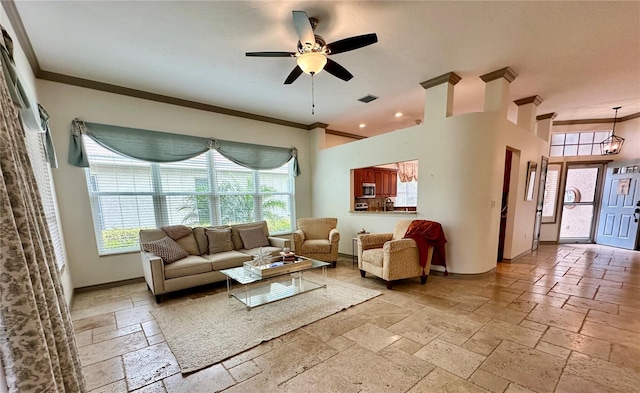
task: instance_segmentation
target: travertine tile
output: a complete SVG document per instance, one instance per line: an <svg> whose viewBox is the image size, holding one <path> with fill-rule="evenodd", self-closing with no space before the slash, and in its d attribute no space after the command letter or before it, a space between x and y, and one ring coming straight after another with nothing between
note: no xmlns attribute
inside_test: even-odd
<svg viewBox="0 0 640 393"><path fill-rule="evenodd" d="M514 343L507 341L503 341L481 366L481 369L521 385L532 390L542 393L553 392L556 384L561 374L565 362L561 359L533 349Z"/></svg>
<svg viewBox="0 0 640 393"><path fill-rule="evenodd" d="M102 333L96 333L94 329L93 339L93 343L99 343L99 342L126 335L137 332L142 331L140 324L128 326L124 328L113 330Z"/></svg>
<svg viewBox="0 0 640 393"><path fill-rule="evenodd" d="M566 304L574 305L574 306L601 311L611 314L617 314L618 312L619 306L615 304L609 303L573 296L572 296L567 300Z"/></svg>
<svg viewBox="0 0 640 393"><path fill-rule="evenodd" d="M595 310L591 310L587 315L587 321L597 323L635 332L640 332L640 318L635 318L624 316L614 315Z"/></svg>
<svg viewBox="0 0 640 393"><path fill-rule="evenodd" d="M539 341L535 348L535 349L560 358L565 360L570 356L571 350L543 341Z"/></svg>
<svg viewBox="0 0 640 393"><path fill-rule="evenodd" d="M115 382L98 388L90 391L90 393L119 393L128 392L126 382L125 380L120 380Z"/></svg>
<svg viewBox="0 0 640 393"><path fill-rule="evenodd" d="M326 344L338 351L342 351L356 344L354 342L342 336L339 336L326 342Z"/></svg>
<svg viewBox="0 0 640 393"><path fill-rule="evenodd" d="M374 352L376 352L403 337L401 335L392 333L373 324L367 323L343 334L345 335L342 336Z"/></svg>
<svg viewBox="0 0 640 393"><path fill-rule="evenodd" d="M134 304L129 300L118 301L118 302L103 304L91 308L79 310L72 311L71 314L72 320L75 321L85 319L119 311L132 308Z"/></svg>
<svg viewBox="0 0 640 393"><path fill-rule="evenodd" d="M438 339L432 341L413 355L419 358L428 361L449 372L466 379L477 369L480 364L484 361L485 357L476 353Z"/></svg>
<svg viewBox="0 0 640 393"><path fill-rule="evenodd" d="M147 385L143 387L132 392L133 393L165 393L167 392L164 385L162 381L158 381L148 385Z"/></svg>
<svg viewBox="0 0 640 393"><path fill-rule="evenodd" d="M593 299L597 300L610 303L627 306L636 307L640 307L640 298L636 297L619 296L603 292L598 292Z"/></svg>
<svg viewBox="0 0 640 393"><path fill-rule="evenodd" d="M533 391L515 383L511 383L505 392L506 393L537 393Z"/></svg>
<svg viewBox="0 0 640 393"><path fill-rule="evenodd" d="M519 326L531 329L542 332L545 332L549 327L550 326L542 324L535 322L529 321L525 319L519 323Z"/></svg>
<svg viewBox="0 0 640 393"><path fill-rule="evenodd" d="M518 311L489 304L486 304L474 311L474 313L486 316L495 319L514 324L518 324L527 314L524 312Z"/></svg>
<svg viewBox="0 0 640 393"><path fill-rule="evenodd" d="M93 333L92 330L84 330L86 331L81 331L75 332L76 346L80 347L92 344L92 337Z"/></svg>
<svg viewBox="0 0 640 393"><path fill-rule="evenodd" d="M567 349L579 352L603 359L608 359L611 349L611 345L609 342L601 340L584 335L567 331L553 327L551 327L544 335L541 340Z"/></svg>
<svg viewBox="0 0 640 393"><path fill-rule="evenodd" d="M409 354L413 354L424 346L416 342L404 337L390 345L388 348L393 349L398 349L403 351Z"/></svg>
<svg viewBox="0 0 640 393"><path fill-rule="evenodd" d="M610 393L619 393L620 391L603 384L584 379L575 375L565 373L561 377L556 389L554 393L583 393L587 392Z"/></svg>
<svg viewBox="0 0 640 393"><path fill-rule="evenodd" d="M558 327L575 332L578 332L585 318L585 314L575 312L567 310L541 305L539 305L527 315L526 319L535 322Z"/></svg>
<svg viewBox="0 0 640 393"><path fill-rule="evenodd" d="M631 369L604 360L573 352L569 358L565 369L565 373L577 376L587 380L602 384L618 390L624 392L629 392L636 391L640 384L640 374Z"/></svg>
<svg viewBox="0 0 640 393"><path fill-rule="evenodd" d="M419 358L418 356L414 356L398 348L390 346L379 351L378 354L389 360L399 366L412 371L419 376L425 376L435 368L435 365Z"/></svg>
<svg viewBox="0 0 640 393"><path fill-rule="evenodd" d="M127 383L130 390L136 389L180 372L178 364L173 354L166 343L161 343L156 345L138 350L133 352L126 353L123 357L126 374ZM135 333L143 335L143 333Z"/></svg>
<svg viewBox="0 0 640 393"><path fill-rule="evenodd" d="M536 344L542 335L542 332L534 330L524 327L500 321L492 320L480 330L481 332L495 337L501 340L507 340L519 343L526 346L533 348Z"/></svg>
<svg viewBox="0 0 640 393"><path fill-rule="evenodd" d="M228 369L229 372L236 382L241 382L253 377L258 374L262 372L262 370L254 361L248 361L232 368Z"/></svg>
<svg viewBox="0 0 640 393"><path fill-rule="evenodd" d="M640 349L640 340L638 340L638 333L620 329L588 321L585 321L579 333L589 336L610 342L614 342L620 344Z"/></svg>
<svg viewBox="0 0 640 393"><path fill-rule="evenodd" d="M147 337L153 336L162 333L162 332L158 324L155 320L151 320L143 323L141 325L144 332Z"/></svg>
<svg viewBox="0 0 640 393"><path fill-rule="evenodd" d="M445 330L428 325L425 318L419 315L415 314L389 327L388 330L401 335L406 338L424 345L439 336Z"/></svg>
<svg viewBox="0 0 640 393"><path fill-rule="evenodd" d="M560 297L558 297L538 294L526 292L519 296L518 299L527 301L543 305L554 307L561 307L565 302L567 300Z"/></svg>
<svg viewBox="0 0 640 393"><path fill-rule="evenodd" d="M122 358L119 356L83 367L82 371L85 379L86 387L89 391L112 383L124 379L124 371L122 362Z"/></svg>
<svg viewBox="0 0 640 393"><path fill-rule="evenodd" d="M598 287L590 285L582 284L572 285L568 284L558 283L550 290L553 292L558 293L590 299L594 297Z"/></svg>
<svg viewBox="0 0 640 393"><path fill-rule="evenodd" d="M78 332L95 329L104 326L115 324L115 317L113 313L108 314L98 315L78 320L74 320L73 323L74 331Z"/></svg>
<svg viewBox="0 0 640 393"><path fill-rule="evenodd" d="M619 282L613 281L594 278L588 277L584 277L580 279L580 283L590 285L596 285L600 287L600 289L607 287L616 288L622 288L623 284Z"/></svg>
<svg viewBox="0 0 640 393"><path fill-rule="evenodd" d="M437 368L429 374L409 390L407 393L450 393L454 392L477 393L489 393L491 392L444 370L439 368Z"/></svg>
<svg viewBox="0 0 640 393"><path fill-rule="evenodd" d="M534 302L521 299L517 299L509 304L508 304L507 308L517 311L527 313L531 311L538 304Z"/></svg>
<svg viewBox="0 0 640 393"><path fill-rule="evenodd" d="M636 370L635 371L640 373L640 349L626 346L615 343L613 343L610 358L611 362Z"/></svg>
<svg viewBox="0 0 640 393"><path fill-rule="evenodd" d="M147 341L142 332L137 332L129 335L123 336L93 344L78 348L78 350L83 367L95 363L131 352L147 346Z"/></svg>
<svg viewBox="0 0 640 393"><path fill-rule="evenodd" d="M184 392L195 393L200 393L219 392L235 384L234 380L227 370L219 364L217 364L191 374L184 376L178 373L168 377L163 380L167 393L180 393Z"/></svg>
<svg viewBox="0 0 640 393"><path fill-rule="evenodd" d="M477 369L474 373L469 379L469 380L477 385L495 393L502 393L508 386L510 382L509 381L490 373L480 369Z"/></svg>
<svg viewBox="0 0 640 393"><path fill-rule="evenodd" d="M493 335L480 331L470 338L466 343L461 346L466 349L467 349L479 354L487 356L501 343L501 340L497 338Z"/></svg>
<svg viewBox="0 0 640 393"><path fill-rule="evenodd" d="M166 340L163 334L158 334L156 335L147 337L147 340L150 346L157 344L161 342L165 342Z"/></svg>
<svg viewBox="0 0 640 393"><path fill-rule="evenodd" d="M115 315L118 328L126 327L132 325L154 320L153 316L149 311L156 307L153 305L145 305L133 308L116 312Z"/></svg>

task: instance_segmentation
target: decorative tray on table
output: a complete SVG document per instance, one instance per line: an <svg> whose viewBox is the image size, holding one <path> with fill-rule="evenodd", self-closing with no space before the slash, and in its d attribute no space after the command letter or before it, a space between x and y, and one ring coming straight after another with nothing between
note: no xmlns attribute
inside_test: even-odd
<svg viewBox="0 0 640 393"><path fill-rule="evenodd" d="M312 266L312 262L310 259L300 256L295 256L295 259L291 260L290 259L284 260L282 256L277 257L272 257L270 262L260 265L255 265L256 261L244 262L244 268L254 274L258 275L263 278L295 272L306 269Z"/></svg>

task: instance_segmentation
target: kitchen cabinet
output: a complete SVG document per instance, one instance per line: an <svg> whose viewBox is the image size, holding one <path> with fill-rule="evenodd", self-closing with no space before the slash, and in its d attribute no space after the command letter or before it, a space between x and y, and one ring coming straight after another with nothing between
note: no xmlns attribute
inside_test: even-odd
<svg viewBox="0 0 640 393"><path fill-rule="evenodd" d="M376 169L374 177L375 177L376 189L376 196L385 197L397 197L397 171L393 170L385 169Z"/></svg>
<svg viewBox="0 0 640 393"><path fill-rule="evenodd" d="M354 175L354 197L359 198L357 197L362 197L362 192L363 174L363 170L361 169L357 169L353 171Z"/></svg>
<svg viewBox="0 0 640 393"><path fill-rule="evenodd" d="M383 168L375 168L370 168L353 169L354 179L354 198L362 197L362 183L374 183L376 186L376 197L397 197L397 171Z"/></svg>

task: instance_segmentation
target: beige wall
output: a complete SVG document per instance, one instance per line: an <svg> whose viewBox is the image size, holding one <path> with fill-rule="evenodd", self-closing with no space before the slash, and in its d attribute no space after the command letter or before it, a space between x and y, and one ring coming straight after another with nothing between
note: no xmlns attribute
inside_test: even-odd
<svg viewBox="0 0 640 393"><path fill-rule="evenodd" d="M507 146L521 151L522 159L517 170L524 177L527 160L539 162L547 143L503 118L497 113L471 113L447 118L426 118L424 124L318 151L316 166L320 176L312 176L314 198L313 216L338 216L341 235L340 253L351 254L351 240L360 228L373 232L390 232L398 220L415 218L437 221L442 224L448 241L446 248L449 272L464 274L476 274L490 271L496 264L505 151ZM350 213L350 169L415 159L419 160L419 179L417 215L395 215ZM535 207L533 202L524 202L524 180L517 178L516 194L522 196L521 201L515 201L510 217L514 235L505 257L516 256L530 250Z"/></svg>
<svg viewBox="0 0 640 393"><path fill-rule="evenodd" d="M86 121L168 132L284 147L296 146L302 173L296 180L296 215L307 216L311 213L310 184L311 165L309 147L309 131L165 104L52 82L38 80L38 89L41 100L51 116L50 123L60 166L54 173L62 226L65 236L69 263L73 277L73 284L75 288L135 278L143 276L139 252L99 257L92 219L84 169L69 165L67 161L70 123L76 117Z"/></svg>

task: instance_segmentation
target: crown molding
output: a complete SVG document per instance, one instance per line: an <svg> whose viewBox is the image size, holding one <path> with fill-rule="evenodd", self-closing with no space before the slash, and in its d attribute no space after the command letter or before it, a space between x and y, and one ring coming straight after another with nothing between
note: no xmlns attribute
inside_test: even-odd
<svg viewBox="0 0 640 393"><path fill-rule="evenodd" d="M453 72L449 72L442 75L420 83L423 88L426 89L439 85L443 83L450 83L453 85L457 84L461 80L460 76Z"/></svg>
<svg viewBox="0 0 640 393"><path fill-rule="evenodd" d="M326 134L328 134L349 138L358 140L365 139L368 137L344 132L335 130L327 129L325 130Z"/></svg>
<svg viewBox="0 0 640 393"><path fill-rule="evenodd" d="M37 78L42 71L34 51L19 14L14 1L12 0L2 0L1 2L16 35L16 37L31 67L32 71Z"/></svg>
<svg viewBox="0 0 640 393"><path fill-rule="evenodd" d="M548 119L552 119L551 120L555 119L558 115L557 113L553 112L551 113L543 114L535 117L537 121Z"/></svg>
<svg viewBox="0 0 640 393"><path fill-rule="evenodd" d="M310 130L317 128L321 128L326 129L328 126L328 124L319 122L315 122L317 123L313 123L307 126L307 129Z"/></svg>
<svg viewBox="0 0 640 393"><path fill-rule="evenodd" d="M528 97L513 101L518 106L524 105L532 103L537 106L539 106L542 102L543 101L541 97L537 95L529 97Z"/></svg>
<svg viewBox="0 0 640 393"><path fill-rule="evenodd" d="M613 123L614 118L604 118L602 119L584 119L568 120L554 121L553 124L554 126L561 125L575 125L590 124ZM632 114L619 118L615 121L618 123L634 119L640 117L640 112Z"/></svg>
<svg viewBox="0 0 640 393"><path fill-rule="evenodd" d="M518 76L517 73L510 68L506 67L480 76L480 77L485 83L501 78L505 79L509 82L511 82Z"/></svg>

